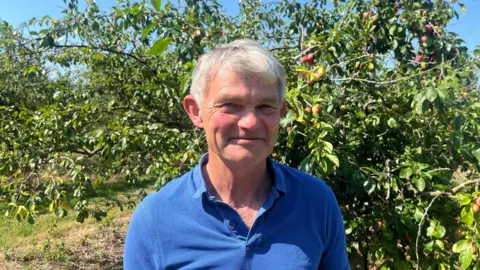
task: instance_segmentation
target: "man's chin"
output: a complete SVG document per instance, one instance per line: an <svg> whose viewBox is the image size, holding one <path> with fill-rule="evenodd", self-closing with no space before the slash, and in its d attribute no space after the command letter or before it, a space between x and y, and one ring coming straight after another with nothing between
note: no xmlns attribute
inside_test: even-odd
<svg viewBox="0 0 480 270"><path fill-rule="evenodd" d="M256 163L267 158L268 154L269 153L265 153L265 151L258 151L261 149L238 147L228 147L230 148L225 150L224 155L223 155L225 159L233 162L246 163Z"/></svg>

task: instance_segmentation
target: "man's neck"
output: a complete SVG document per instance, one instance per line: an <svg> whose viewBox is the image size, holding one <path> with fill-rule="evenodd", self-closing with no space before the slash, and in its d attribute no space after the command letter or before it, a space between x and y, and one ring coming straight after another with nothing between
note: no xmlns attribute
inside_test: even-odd
<svg viewBox="0 0 480 270"><path fill-rule="evenodd" d="M267 167L267 161L256 164L249 164L248 168L237 166L230 166L226 164L216 155L209 153L209 159L207 164L202 167L202 173L204 177L207 190L218 199L228 204L234 208L241 208L246 207L259 209L266 199L272 185L272 178Z"/></svg>

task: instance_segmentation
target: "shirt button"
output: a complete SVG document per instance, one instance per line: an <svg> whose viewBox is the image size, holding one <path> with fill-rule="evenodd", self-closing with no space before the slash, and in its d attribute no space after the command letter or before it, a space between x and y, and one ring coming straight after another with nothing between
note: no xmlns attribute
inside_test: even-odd
<svg viewBox="0 0 480 270"><path fill-rule="evenodd" d="M239 223L235 220L230 220L229 223L230 226L235 229L236 227L237 229L238 224Z"/></svg>

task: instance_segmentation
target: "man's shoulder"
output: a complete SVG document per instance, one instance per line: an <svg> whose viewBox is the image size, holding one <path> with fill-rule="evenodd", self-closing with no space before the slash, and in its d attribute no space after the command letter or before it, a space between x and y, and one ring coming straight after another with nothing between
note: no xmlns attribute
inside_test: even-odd
<svg viewBox="0 0 480 270"><path fill-rule="evenodd" d="M174 179L169 182L156 192L151 193L145 197L141 203L145 208L157 207L165 203L172 203L173 200L177 202L184 199L188 196L192 196L191 186L189 181L192 176L194 168L192 170Z"/></svg>
<svg viewBox="0 0 480 270"><path fill-rule="evenodd" d="M316 196L321 195L331 197L335 197L330 187L321 179L300 170L296 169L284 164L277 163L278 167L284 178L287 186L287 194L291 190L297 191L305 195L310 194Z"/></svg>

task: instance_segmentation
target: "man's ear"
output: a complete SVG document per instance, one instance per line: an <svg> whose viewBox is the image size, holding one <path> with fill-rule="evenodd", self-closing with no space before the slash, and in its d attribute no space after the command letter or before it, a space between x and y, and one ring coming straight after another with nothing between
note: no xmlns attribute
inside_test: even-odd
<svg viewBox="0 0 480 270"><path fill-rule="evenodd" d="M192 95L187 95L184 99L184 108L189 117L193 123L196 127L203 128L203 123L202 119L200 115L200 107L197 103L195 99Z"/></svg>
<svg viewBox="0 0 480 270"><path fill-rule="evenodd" d="M281 106L280 112L282 113L279 115L283 116L285 114L286 110L286 108L287 104L285 99L283 99Z"/></svg>

